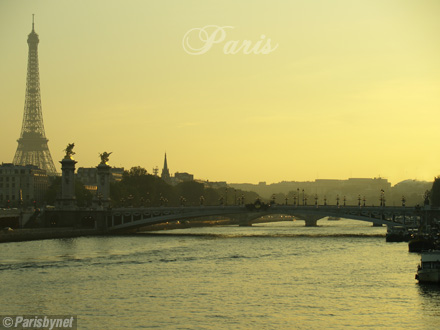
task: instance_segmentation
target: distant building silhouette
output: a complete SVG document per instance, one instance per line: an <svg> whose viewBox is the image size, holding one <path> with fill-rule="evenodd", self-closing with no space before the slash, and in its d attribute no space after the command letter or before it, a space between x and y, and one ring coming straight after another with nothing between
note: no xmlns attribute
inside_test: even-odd
<svg viewBox="0 0 440 330"><path fill-rule="evenodd" d="M49 185L49 179L45 170L42 170L33 165L20 166L9 163L3 163L0 166L0 203L1 207L15 207L22 206L26 207L32 205L34 201L39 204L43 202Z"/></svg>
<svg viewBox="0 0 440 330"><path fill-rule="evenodd" d="M302 202L303 198L308 198L310 203L314 203L316 197L318 204L324 204L324 198L327 204L335 204L338 197L342 204L345 198L347 205L357 205L361 203L369 206L373 205L377 206L380 205L382 196L386 199L386 205L391 206L393 205L398 206L402 204L402 199L406 199L406 205L415 205L422 202L425 191L430 189L432 182L419 181L413 180L407 180L392 186L390 182L386 179L379 177L377 178L350 178L345 180L317 179L313 181L297 182L299 181L286 181L270 184L263 182L256 184L244 184L230 183L229 187L242 190L255 192L264 198L270 199L274 193L279 203L285 203L285 198L288 198L288 203Z"/></svg>
<svg viewBox="0 0 440 330"><path fill-rule="evenodd" d="M178 182L183 182L194 181L194 175L190 174L186 172L181 172L183 173L176 172L174 175L175 180Z"/></svg>
<svg viewBox="0 0 440 330"><path fill-rule="evenodd" d="M39 38L34 29L34 20L32 23L32 30L28 37L27 42L29 47L27 73L25 104L23 117L21 134L18 140L18 146L13 160L13 164L22 166L29 165L34 165L41 169L46 171L48 175L56 175L56 171L48 146L48 140L45 135L43 120L41 101L39 77L38 50Z"/></svg>
<svg viewBox="0 0 440 330"><path fill-rule="evenodd" d="M87 190L92 191L96 191L98 182L98 170L96 167L88 168L80 167L77 171L76 178L84 185ZM121 181L123 176L124 168L111 167L110 170L110 182L112 183Z"/></svg>

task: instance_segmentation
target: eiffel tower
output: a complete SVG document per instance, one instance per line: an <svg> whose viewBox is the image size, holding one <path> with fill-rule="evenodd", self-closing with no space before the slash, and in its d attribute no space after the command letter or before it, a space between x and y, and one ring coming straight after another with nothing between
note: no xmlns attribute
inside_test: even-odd
<svg viewBox="0 0 440 330"><path fill-rule="evenodd" d="M39 37L34 28L34 16L32 22L32 30L28 37L27 42L29 47L27 73L26 90L25 103L21 133L20 137L17 141L18 145L13 161L14 165L34 165L46 171L48 175L55 175L57 174L48 146L48 140L45 135L42 112L39 77L38 50Z"/></svg>

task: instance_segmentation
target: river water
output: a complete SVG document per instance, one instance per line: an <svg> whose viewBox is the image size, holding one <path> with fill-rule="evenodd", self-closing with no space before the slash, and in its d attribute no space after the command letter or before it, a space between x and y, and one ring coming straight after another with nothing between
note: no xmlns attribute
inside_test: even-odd
<svg viewBox="0 0 440 330"><path fill-rule="evenodd" d="M419 285L414 278L420 255L408 253L407 243L385 243L385 227L373 227L368 223L343 219L339 221L319 220L319 227L305 227L302 221L261 224L250 227L213 227L163 231L153 235L113 237L92 237L0 244L0 315L19 314L78 315L78 329L339 329L343 328L388 329L438 329L440 322L440 290L438 286Z"/></svg>

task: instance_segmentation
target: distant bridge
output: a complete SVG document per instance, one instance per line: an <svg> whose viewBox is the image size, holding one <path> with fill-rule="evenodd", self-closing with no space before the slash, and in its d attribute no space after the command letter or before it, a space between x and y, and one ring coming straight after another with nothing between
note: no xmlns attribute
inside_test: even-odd
<svg viewBox="0 0 440 330"><path fill-rule="evenodd" d="M229 206L202 206L192 207L188 206L176 207L123 208L117 208L107 211L105 221L105 225L108 231L127 231L155 224L177 221L183 221L187 220L220 217L234 220L241 225L250 225L259 218L269 215L288 215L304 220L306 226L316 226L318 220L327 217L336 217L371 222L376 225L386 225L390 227L406 224L419 224L423 215L424 210L419 207L390 206L386 207L344 206L307 206L285 205L265 205L262 207L256 207L251 205Z"/></svg>

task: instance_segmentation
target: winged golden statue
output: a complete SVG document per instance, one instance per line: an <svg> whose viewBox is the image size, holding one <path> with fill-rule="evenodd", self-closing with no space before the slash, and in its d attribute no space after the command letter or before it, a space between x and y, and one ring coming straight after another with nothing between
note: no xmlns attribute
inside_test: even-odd
<svg viewBox="0 0 440 330"><path fill-rule="evenodd" d="M99 154L101 159L101 164L107 165L108 160L109 162L109 157L112 153L113 152L107 153L109 152L104 152Z"/></svg>
<svg viewBox="0 0 440 330"><path fill-rule="evenodd" d="M73 159L72 156L76 153L73 150L73 149L75 145L74 143L70 143L70 145L69 143L64 151L65 151L65 157L63 158L68 159Z"/></svg>

